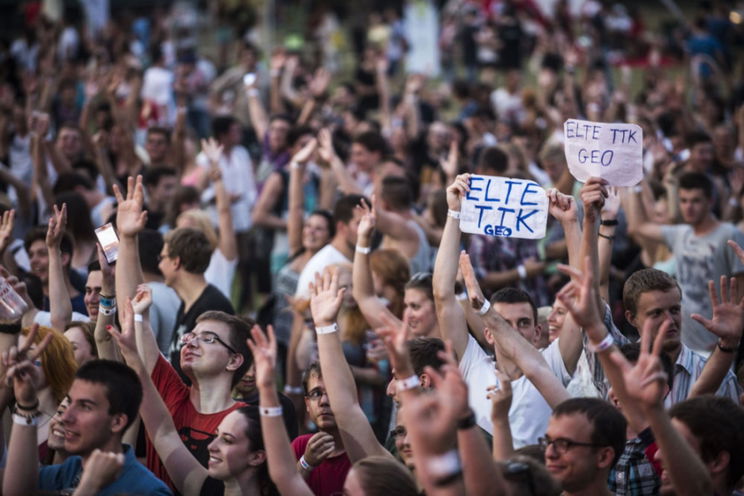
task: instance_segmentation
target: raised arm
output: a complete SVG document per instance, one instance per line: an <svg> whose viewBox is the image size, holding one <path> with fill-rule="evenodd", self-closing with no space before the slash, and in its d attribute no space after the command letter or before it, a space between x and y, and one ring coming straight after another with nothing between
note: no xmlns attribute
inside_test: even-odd
<svg viewBox="0 0 744 496"><path fill-rule="evenodd" d="M659 330L653 343L653 350L650 351L652 329L645 329L641 334L641 347L639 359L635 366L631 366L619 352L614 352L610 355L612 360L622 372L617 382L613 382L613 390L619 387L628 393L628 400L640 406L648 419L661 455L662 462L675 490L675 494L682 496L691 495L712 494L713 487L708 468L681 434L675 429L669 416L664 408L663 401L666 389L667 376L663 369L659 356L662 351L664 338L671 324L671 320L666 320ZM621 397L623 408L627 406Z"/></svg>
<svg viewBox="0 0 744 496"><path fill-rule="evenodd" d="M492 455L494 460L500 462L504 462L514 455L513 439L508 415L512 402L512 392L511 383L506 375L498 370L495 370L498 380L498 385L490 386L488 396L492 403L491 419L493 424L492 445Z"/></svg>
<svg viewBox="0 0 744 496"><path fill-rule="evenodd" d="M318 133L319 145L320 145L318 150L320 159L324 162L329 165L338 184L339 189L346 194L363 194L362 189L345 167L345 165L337 155L333 147L331 132L326 127Z"/></svg>
<svg viewBox="0 0 744 496"><path fill-rule="evenodd" d="M286 223L290 256L296 255L302 248L302 237L304 222L304 193L303 184L307 160L303 161L292 160L290 163L288 191L288 215Z"/></svg>
<svg viewBox="0 0 744 496"><path fill-rule="evenodd" d="M8 353L3 355L3 363L6 373L3 381L11 381L16 401L3 482L3 494L9 496L23 496L35 493L38 487L38 473L39 461L37 445L37 422L26 421L40 416L38 393L43 381L41 369L34 365L34 361L40 356L51 340L52 334L48 334L34 350L30 350L39 326L34 324L23 346L19 348L12 347Z"/></svg>
<svg viewBox="0 0 744 496"><path fill-rule="evenodd" d="M100 245L97 245L97 254L102 273L101 300L100 306L105 310L105 314L99 307L99 312L96 319L96 325L94 331L94 335L98 352L98 357L103 359L120 360L116 345L107 329L115 323L115 306L107 305L112 302L105 300L114 300L115 296L114 267L108 264L104 253Z"/></svg>
<svg viewBox="0 0 744 496"><path fill-rule="evenodd" d="M311 311L315 325L321 367L328 392L329 400L341 433L345 448L352 463L368 456L378 455L383 456L391 456L389 452L378 442L372 429L358 402L356 387L350 368L344 356L336 322L336 318L342 301L344 290L338 290L338 274L327 269L321 277L316 274L315 283L311 285Z"/></svg>
<svg viewBox="0 0 744 496"><path fill-rule="evenodd" d="M49 261L48 267L49 273L49 293L51 320L52 327L59 331L63 332L67 324L71 321L72 311L72 305L65 277L60 246L67 222L67 214L66 203L60 208L53 204L53 214L50 218L47 230L46 239Z"/></svg>
<svg viewBox="0 0 744 496"><path fill-rule="evenodd" d="M739 301L736 278L728 278L722 275L720 280L721 294L721 299L719 300L713 280L708 282L708 288L713 314L710 320L698 314L692 314L692 318L701 324L710 332L720 338L718 344L708 359L701 374L692 386L687 398L690 398L706 394L715 394L729 371L736 356L744 325L744 297Z"/></svg>
<svg viewBox="0 0 744 496"><path fill-rule="evenodd" d="M452 184L446 190L448 213L434 267L432 285L437 317L443 338L451 341L455 354L459 360L464 355L468 342L468 332L464 313L455 296L455 283L459 264L460 234L459 219L462 197L466 195L470 188L469 184L470 174L463 174L458 176Z"/></svg>
<svg viewBox="0 0 744 496"><path fill-rule="evenodd" d="M659 242L665 242L660 225L652 222L649 218L648 213L644 207L643 200L641 195L651 195L650 188L645 180L640 183L641 188L635 187L629 195L626 209L628 224L628 234L642 242L642 241ZM676 195L673 200L676 202Z"/></svg>
<svg viewBox="0 0 744 496"><path fill-rule="evenodd" d="M353 262L353 296L366 320L373 329L392 323L399 324L399 320L374 293L373 280L369 260L368 250L371 249L371 239L376 223L376 213L363 199L361 204L355 208L362 210L363 214L358 226L357 239L357 245L360 249L356 251Z"/></svg>
<svg viewBox="0 0 744 496"><path fill-rule="evenodd" d="M276 340L272 326L268 326L268 336L263 333L257 325L251 330L252 340L247 341L254 360L256 383L259 394L261 427L267 458L269 474L280 494L288 496L312 496L312 492L296 469L296 460L291 448L290 442L283 419L281 405L276 388L276 375L277 349Z"/></svg>
<svg viewBox="0 0 744 496"><path fill-rule="evenodd" d="M416 229L410 224L399 214L379 208L374 194L372 197L372 207L376 213L376 225L378 230L385 235L398 242L400 249L404 256L411 257L415 256L419 246L420 240Z"/></svg>
<svg viewBox="0 0 744 496"><path fill-rule="evenodd" d="M130 299L121 301L121 332L111 329L110 334L117 343L127 364L137 373L142 384L143 396L139 412L151 440L171 479L179 492L185 495L198 495L202 485L207 476L207 471L191 453L181 439L169 411L151 378L151 374L139 356L137 343L140 332L134 328L139 324L135 320L136 308Z"/></svg>
<svg viewBox="0 0 744 496"><path fill-rule="evenodd" d="M620 188L611 186L608 190L608 195L601 209L601 224L600 224L597 243L598 247L598 264L599 270L598 281L600 298L605 301L609 301L609 276L612 263L612 251L617 222L618 214L621 202L620 198L622 193Z"/></svg>
<svg viewBox="0 0 744 496"><path fill-rule="evenodd" d="M139 257L137 234L144 228L147 217L147 212L143 210L144 194L142 184L142 177L138 176L136 180L129 176L126 197L124 197L117 186L114 190L118 204L116 221L120 239L115 276L116 294L120 302L135 297L139 285L144 281ZM145 351L158 351L157 344L153 344L153 350L140 350L147 372L151 372L157 360L157 353L143 355Z"/></svg>
<svg viewBox="0 0 744 496"><path fill-rule="evenodd" d="M238 255L237 239L233 224L230 200L230 196L225 187L220 168L219 163L223 147L216 142L213 138L206 140L202 140L202 149L209 161L209 175L214 185L219 223L219 241L218 248L224 257L230 261L237 259Z"/></svg>

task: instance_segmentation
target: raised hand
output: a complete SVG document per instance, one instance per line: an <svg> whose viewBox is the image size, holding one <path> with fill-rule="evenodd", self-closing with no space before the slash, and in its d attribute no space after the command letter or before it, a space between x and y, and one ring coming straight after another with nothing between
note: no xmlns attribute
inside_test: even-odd
<svg viewBox="0 0 744 496"><path fill-rule="evenodd" d="M127 182L127 186L126 199L122 194L117 184L114 184L113 188L118 204L116 220L118 232L122 236L134 237L145 227L147 216L147 212L143 210L144 198L144 192L142 184L142 176L138 175L136 180L130 176Z"/></svg>
<svg viewBox="0 0 744 496"><path fill-rule="evenodd" d="M440 159L440 165L442 169L445 173L448 178L455 177L458 171L459 159L459 154L460 150L458 141L456 139L452 139L450 143L449 151L446 159Z"/></svg>
<svg viewBox="0 0 744 496"><path fill-rule="evenodd" d="M571 314L575 322L586 331L592 341L600 341L604 336L597 335L597 331L601 331L604 326L597 304L597 300L594 292L593 281L594 277L591 268L591 259L587 256L585 260L583 272L571 266L560 264L558 270L571 277L571 281L559 291L556 296L566 307Z"/></svg>
<svg viewBox="0 0 744 496"><path fill-rule="evenodd" d="M318 137L318 153L321 160L325 163L330 163L336 158L336 153L333 146L332 137L330 130L326 128L320 130Z"/></svg>
<svg viewBox="0 0 744 496"><path fill-rule="evenodd" d="M4 252L12 241L12 233L14 225L15 211L13 208L5 211L0 219L0 254Z"/></svg>
<svg viewBox="0 0 744 496"><path fill-rule="evenodd" d="M34 324L27 335L23 345L19 347L13 346L8 350L2 352L2 362L5 369L4 383L8 386L12 386L16 402L22 406L28 406L36 404L38 399L37 395L42 386L43 380L43 370L33 362L41 355L52 340L53 334L49 332L40 343L32 349L39 328L39 324Z"/></svg>
<svg viewBox="0 0 744 496"><path fill-rule="evenodd" d="M367 242L368 243L374 230L376 223L376 216L374 206L376 199L374 194L372 197L373 206L370 206L364 198L361 201L355 208L362 212L362 216L359 223L357 232L358 240Z"/></svg>
<svg viewBox="0 0 744 496"><path fill-rule="evenodd" d="M202 151L207 158L211 166L218 166L223 152L223 145L219 144L214 138L209 138L207 139L201 139L201 145Z"/></svg>
<svg viewBox="0 0 744 496"><path fill-rule="evenodd" d="M337 271L326 268L322 276L316 273L314 283L310 283L310 291L311 295L310 304L311 313L316 326L325 326L335 323L337 315L342 304L345 288L338 289L338 275Z"/></svg>
<svg viewBox="0 0 744 496"><path fill-rule="evenodd" d="M605 179L594 177L590 177L581 189L580 195L584 208L585 215L590 219L594 219L598 216L606 198L608 197L607 182Z"/></svg>
<svg viewBox="0 0 744 496"><path fill-rule="evenodd" d="M571 221L577 220L577 207L573 197L562 193L553 187L546 192L549 200L549 213L561 223Z"/></svg>
<svg viewBox="0 0 744 496"><path fill-rule="evenodd" d="M735 277L729 278L722 275L720 279L721 297L719 301L713 280L708 282L709 295L713 312L712 319L707 319L699 314L692 314L691 318L703 325L706 329L720 338L723 346L736 348L741 338L744 324L744 298L738 300L737 281Z"/></svg>
<svg viewBox="0 0 744 496"><path fill-rule="evenodd" d="M311 80L309 84L309 88L310 92L313 97L318 98L324 95L326 91L331 80L331 73L326 69L320 66L315 72L314 76Z"/></svg>
<svg viewBox="0 0 744 496"><path fill-rule="evenodd" d="M616 219L618 214L621 203L621 187L612 186L612 187L607 188L608 194L601 209L601 218L604 220L612 220Z"/></svg>
<svg viewBox="0 0 744 496"><path fill-rule="evenodd" d="M132 306L134 313L141 314L145 313L150 307L152 303L152 290L148 285L144 284L140 284L137 288L136 294L132 300Z"/></svg>
<svg viewBox="0 0 744 496"><path fill-rule="evenodd" d="M647 320L641 333L641 346L639 358L635 365L630 364L622 354L616 351L611 354L609 358L622 370L623 385L612 385L624 387L626 394L646 411L654 409L663 409L663 402L668 378L662 367L660 356L666 334L671 324L671 320L666 320L659 330L653 342L653 349L650 348L653 330L651 321Z"/></svg>
<svg viewBox="0 0 744 496"><path fill-rule="evenodd" d="M408 342L410 340L411 332L406 315L401 325L397 326L392 322L384 327L374 330L382 340L387 351L392 368L396 370L396 375L400 378L405 378L409 376L413 373L413 368L410 361Z"/></svg>
<svg viewBox="0 0 744 496"><path fill-rule="evenodd" d="M497 420L508 421L508 416L512 401L512 389L510 380L504 373L497 369L495 373L500 384L488 387L488 391L487 398L491 400L492 406L491 416L492 420Z"/></svg>
<svg viewBox="0 0 744 496"><path fill-rule="evenodd" d="M483 306L485 299L479 283L475 274L470 257L464 250L462 250L459 257L459 265L460 271L463 277L469 299L470 299L472 307L478 310Z"/></svg>
<svg viewBox="0 0 744 496"><path fill-rule="evenodd" d="M252 338L247 340L247 344L252 353L255 369L255 379L257 387L272 388L276 388L276 382L275 373L277 358L277 345L273 328L270 324L265 335L258 325L254 325L251 331Z"/></svg>
<svg viewBox="0 0 744 496"><path fill-rule="evenodd" d="M105 327L107 331L115 341L130 366L136 365L131 361L138 356L135 330L134 311L131 299L125 298L123 302L119 305L118 309L121 327L120 331L116 329L113 325Z"/></svg>
<svg viewBox="0 0 744 496"><path fill-rule="evenodd" d="M470 191L470 174L461 174L457 176L452 184L447 187L446 192L446 197L448 208L452 210L459 211L461 206L461 199Z"/></svg>
<svg viewBox="0 0 744 496"><path fill-rule="evenodd" d="M316 467L329 457L335 450L335 444L333 436L326 432L320 431L311 436L304 453L305 460L311 467Z"/></svg>
<svg viewBox="0 0 744 496"><path fill-rule="evenodd" d="M734 251L736 255L743 264L744 262L744 250L736 241L732 240L728 240L727 243Z"/></svg>
<svg viewBox="0 0 744 496"><path fill-rule="evenodd" d="M105 452L98 449L95 449L88 459L79 484L78 489L96 493L110 484L117 479L125 463L125 455L121 453Z"/></svg>
<svg viewBox="0 0 744 496"><path fill-rule="evenodd" d="M67 219L67 213L66 204L63 203L61 209L54 205L53 206L53 214L49 220L46 237L46 245L48 249L59 249L63 235L65 231Z"/></svg>
<svg viewBox="0 0 744 496"><path fill-rule="evenodd" d="M115 289L115 267L109 264L103 250L98 242L96 245L99 264L102 272L102 291L105 290L105 294L112 294Z"/></svg>
<svg viewBox="0 0 744 496"><path fill-rule="evenodd" d="M296 153L292 156L292 162L302 165L306 164L313 156L317 148L318 144L318 139L312 138Z"/></svg>

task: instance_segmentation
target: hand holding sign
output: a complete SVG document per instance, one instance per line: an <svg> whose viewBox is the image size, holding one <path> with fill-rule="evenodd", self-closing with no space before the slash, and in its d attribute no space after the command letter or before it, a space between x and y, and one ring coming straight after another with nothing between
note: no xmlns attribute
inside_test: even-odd
<svg viewBox="0 0 744 496"><path fill-rule="evenodd" d="M569 170L576 179L585 183L589 177L599 177L606 180L610 186L634 186L643 179L642 157L643 135L641 127L634 124L602 123L572 119L564 122L565 152Z"/></svg>
<svg viewBox="0 0 744 496"><path fill-rule="evenodd" d="M469 190L457 183L461 176L448 189L447 196L449 208L455 209L456 203L460 203L460 229L464 232L497 236L531 239L542 239L545 233L548 211L548 199L545 191L535 182L530 180L478 175L470 175Z"/></svg>

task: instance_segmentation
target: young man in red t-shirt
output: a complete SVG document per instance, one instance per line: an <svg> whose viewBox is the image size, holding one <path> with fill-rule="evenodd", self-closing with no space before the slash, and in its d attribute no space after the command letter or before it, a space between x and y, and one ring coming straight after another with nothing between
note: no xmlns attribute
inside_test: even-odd
<svg viewBox="0 0 744 496"><path fill-rule="evenodd" d="M309 366L304 375L303 381L306 409L310 418L319 429L318 433L301 435L293 440L292 445L295 455L298 460L297 469L304 478L316 496L326 496L343 493L343 487L347 473L351 467L351 462L346 454L340 434L329 401L323 380L320 365L316 362Z"/></svg>

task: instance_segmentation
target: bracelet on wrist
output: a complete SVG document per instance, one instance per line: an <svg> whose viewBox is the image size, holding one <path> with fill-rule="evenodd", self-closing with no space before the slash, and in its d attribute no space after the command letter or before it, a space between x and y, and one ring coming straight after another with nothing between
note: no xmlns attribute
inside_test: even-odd
<svg viewBox="0 0 744 496"><path fill-rule="evenodd" d="M283 389L284 394L291 395L300 395L304 393L304 389L300 386L292 386L288 384L286 384Z"/></svg>
<svg viewBox="0 0 744 496"><path fill-rule="evenodd" d="M363 247L357 244L355 248L356 253L359 253L365 255L369 254L371 250L371 247Z"/></svg>
<svg viewBox="0 0 744 496"><path fill-rule="evenodd" d="M329 334L334 333L338 331L338 328L337 323L332 323L334 324L323 326L316 326L315 329L316 334L320 335L325 334Z"/></svg>
<svg viewBox="0 0 744 496"><path fill-rule="evenodd" d="M420 380L418 376L414 374L414 375L408 377L404 379L397 380L396 387L398 392L402 392L416 388L420 386Z"/></svg>
<svg viewBox="0 0 744 496"><path fill-rule="evenodd" d="M32 426L30 425L36 426L38 425L39 417L41 416L41 412L36 412L32 414L28 415L24 414L20 414L14 411L12 415L13 423L21 425Z"/></svg>
<svg viewBox="0 0 744 496"><path fill-rule="evenodd" d="M459 419L457 422L457 430L466 430L471 428L476 425L476 417L474 412L471 408L469 414L467 417Z"/></svg>
<svg viewBox="0 0 744 496"><path fill-rule="evenodd" d="M6 323L0 324L0 334L16 335L21 333L22 328L20 318L18 322L12 323Z"/></svg>
<svg viewBox="0 0 744 496"><path fill-rule="evenodd" d="M516 267L517 274L518 272L519 279L523 280L527 278L528 274L527 273L526 267L522 264L521 264Z"/></svg>
<svg viewBox="0 0 744 496"><path fill-rule="evenodd" d="M723 346L721 340L719 339L717 343L717 346L720 351L727 353L736 353L738 350L738 345L731 347L729 347Z"/></svg>
<svg viewBox="0 0 744 496"><path fill-rule="evenodd" d="M599 343L595 344L590 342L589 346L589 350L594 353L601 353L605 351L610 349L615 343L614 339L611 334L608 333Z"/></svg>
<svg viewBox="0 0 744 496"><path fill-rule="evenodd" d="M134 322L139 323L143 322L143 314L137 313L135 313L134 316Z"/></svg>
<svg viewBox="0 0 744 496"><path fill-rule="evenodd" d="M488 312L491 306L490 302L488 299L484 299L484 301L482 305L478 311L479 315L483 316L484 315Z"/></svg>
<svg viewBox="0 0 744 496"><path fill-rule="evenodd" d="M468 299L468 295L466 291L461 292L456 294L456 299L459 301L463 301Z"/></svg>
<svg viewBox="0 0 744 496"><path fill-rule="evenodd" d="M16 401L15 408L19 410L33 412L38 409L40 404L38 398L37 398L35 402L32 405L28 406L24 406L17 402Z"/></svg>
<svg viewBox="0 0 744 496"><path fill-rule="evenodd" d="M309 464L305 458L303 454L299 460L299 463L303 470L308 471L312 471L315 467Z"/></svg>
<svg viewBox="0 0 744 496"><path fill-rule="evenodd" d="M259 412L260 416L265 417L278 417L282 416L283 411L281 406L269 407L259 406Z"/></svg>
<svg viewBox="0 0 744 496"><path fill-rule="evenodd" d="M115 306L108 308L110 307L105 307L101 305L99 305L99 313L106 316L111 316L115 314L116 312L117 307Z"/></svg>
<svg viewBox="0 0 744 496"><path fill-rule="evenodd" d="M610 235L605 235L601 233L597 233L599 237L607 240L612 242L613 240L614 242L615 237Z"/></svg>
<svg viewBox="0 0 744 496"><path fill-rule="evenodd" d="M617 226L618 224L618 220L616 219L608 219L606 220L602 220L600 221L600 225L605 226Z"/></svg>
<svg viewBox="0 0 744 496"><path fill-rule="evenodd" d="M461 218L461 212L456 210L448 209L447 214L447 216L452 218L458 220Z"/></svg>
<svg viewBox="0 0 744 496"><path fill-rule="evenodd" d="M441 455L432 458L427 462L429 474L432 476L434 485L440 487L448 485L459 479L462 475L462 469L457 449L454 449Z"/></svg>

